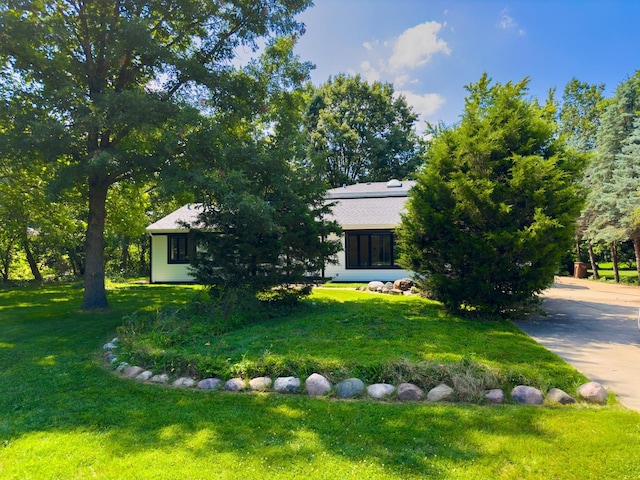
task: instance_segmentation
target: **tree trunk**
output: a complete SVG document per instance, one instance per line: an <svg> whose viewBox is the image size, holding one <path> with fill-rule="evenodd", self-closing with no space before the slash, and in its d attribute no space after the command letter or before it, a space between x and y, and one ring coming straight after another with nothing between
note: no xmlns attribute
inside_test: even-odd
<svg viewBox="0 0 640 480"><path fill-rule="evenodd" d="M611 251L613 266L613 270L615 283L619 283L620 281L618 264L617 251L617 243L615 240L611 245Z"/></svg>
<svg viewBox="0 0 640 480"><path fill-rule="evenodd" d="M83 310L99 309L108 307L105 286L104 255L104 231L106 216L106 200L108 188L108 183L105 178L94 177L89 180L89 212L86 236L86 253L84 281L84 296L82 306Z"/></svg>
<svg viewBox="0 0 640 480"><path fill-rule="evenodd" d="M126 236L122 237L121 247L122 251L121 252L120 269L123 274L126 274L129 266L129 255L130 237Z"/></svg>
<svg viewBox="0 0 640 480"><path fill-rule="evenodd" d="M26 231L22 234L24 235L22 239L23 246L30 269L35 281L41 283L43 280L42 275L38 267L37 262L30 248L28 240L28 235Z"/></svg>
<svg viewBox="0 0 640 480"><path fill-rule="evenodd" d="M593 246L590 241L589 243L588 241L588 249L590 261L594 279L598 281L599 277L597 262L595 260L595 256L593 250Z"/></svg>
<svg viewBox="0 0 640 480"><path fill-rule="evenodd" d="M5 282L9 280L9 273L11 261L11 257L12 245L10 240L8 245L6 251L3 252L2 259L2 278Z"/></svg>
<svg viewBox="0 0 640 480"><path fill-rule="evenodd" d="M636 231L633 235L633 242L635 257L637 274L638 276L638 281L640 285L640 232Z"/></svg>

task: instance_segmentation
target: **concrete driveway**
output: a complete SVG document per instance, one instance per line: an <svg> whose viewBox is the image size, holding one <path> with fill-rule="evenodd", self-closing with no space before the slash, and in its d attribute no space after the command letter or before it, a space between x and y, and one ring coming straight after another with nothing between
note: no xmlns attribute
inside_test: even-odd
<svg viewBox="0 0 640 480"><path fill-rule="evenodd" d="M640 288L557 276L553 286L544 292L542 308L548 315L538 316L515 322L518 327L548 349L557 354L592 380L600 383L618 395L620 402L628 408L640 411L640 333L637 322L640 305Z"/></svg>

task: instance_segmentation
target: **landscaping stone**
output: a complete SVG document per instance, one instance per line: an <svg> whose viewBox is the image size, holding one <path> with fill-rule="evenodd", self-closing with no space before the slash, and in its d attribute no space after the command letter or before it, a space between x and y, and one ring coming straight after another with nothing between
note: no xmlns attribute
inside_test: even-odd
<svg viewBox="0 0 640 480"><path fill-rule="evenodd" d="M127 362L122 362L116 367L115 371L119 373L125 372L123 371L130 366Z"/></svg>
<svg viewBox="0 0 640 480"><path fill-rule="evenodd" d="M267 377L259 377L249 380L249 387L254 391L264 391L268 390L271 386L273 382L271 378Z"/></svg>
<svg viewBox="0 0 640 480"><path fill-rule="evenodd" d="M290 376L288 377L279 377L275 380L274 387L274 391L281 393L294 393L299 391L301 383L300 379L295 377Z"/></svg>
<svg viewBox="0 0 640 480"><path fill-rule="evenodd" d="M118 357L114 354L110 352L109 352L105 355L105 359L108 363L113 364L117 362Z"/></svg>
<svg viewBox="0 0 640 480"><path fill-rule="evenodd" d="M491 389L486 392L484 397L487 401L488 402L492 404L502 404L504 401L504 393L502 389Z"/></svg>
<svg viewBox="0 0 640 480"><path fill-rule="evenodd" d="M394 286L393 282L387 282L384 284L384 288L390 291L391 290L395 287Z"/></svg>
<svg viewBox="0 0 640 480"><path fill-rule="evenodd" d="M355 378L350 378L341 382L336 385L336 391L339 398L352 398L360 394L364 391L365 386L362 380Z"/></svg>
<svg viewBox="0 0 640 480"><path fill-rule="evenodd" d="M117 348L117 346L115 343L111 342L104 344L103 346L103 350L113 350Z"/></svg>
<svg viewBox="0 0 640 480"><path fill-rule="evenodd" d="M427 399L431 402L444 402L453 401L455 393L454 389L445 384L441 384L431 389L427 394Z"/></svg>
<svg viewBox="0 0 640 480"><path fill-rule="evenodd" d="M153 383L163 384L167 384L169 381L169 377L168 375L163 373L164 374L155 375L150 378L149 381Z"/></svg>
<svg viewBox="0 0 640 480"><path fill-rule="evenodd" d="M197 385L197 388L207 390L212 390L217 388L221 385L222 381L222 379L210 377L212 378L207 378L199 381Z"/></svg>
<svg viewBox="0 0 640 480"><path fill-rule="evenodd" d="M172 385L176 387L190 388L195 386L197 384L196 380L193 379L188 377L180 377L173 382Z"/></svg>
<svg viewBox="0 0 640 480"><path fill-rule="evenodd" d="M124 369L123 373L126 377L130 378L134 378L144 371L145 370L141 367L137 366L129 366Z"/></svg>
<svg viewBox="0 0 640 480"><path fill-rule="evenodd" d="M380 400L385 398L393 394L396 390L395 386L389 384L381 383L376 383L378 384L373 384L367 387L367 391L370 397L374 399L378 399Z"/></svg>
<svg viewBox="0 0 640 480"><path fill-rule="evenodd" d="M393 288L399 290L404 291L408 291L414 286L414 282L411 279L407 278L401 278L403 279L398 279L393 282Z"/></svg>
<svg viewBox="0 0 640 480"><path fill-rule="evenodd" d="M398 289L392 289L388 292L392 295L402 295L403 293L403 291Z"/></svg>
<svg viewBox="0 0 640 480"><path fill-rule="evenodd" d="M246 386L246 383L244 379L240 378L234 378L227 381L224 386L224 389L231 392L236 392L240 391L245 390Z"/></svg>
<svg viewBox="0 0 640 480"><path fill-rule="evenodd" d="M397 388L397 396L400 401L420 401L424 399L424 392L418 386L408 383L401 383Z"/></svg>
<svg viewBox="0 0 640 480"><path fill-rule="evenodd" d="M542 405L544 401L543 395L541 391L535 387L519 385L512 390L511 395L514 401L521 404L532 405Z"/></svg>
<svg viewBox="0 0 640 480"><path fill-rule="evenodd" d="M569 404L575 403L577 401L573 397L562 390L557 388L551 388L547 394L547 399L553 402L559 403L564 405Z"/></svg>
<svg viewBox="0 0 640 480"><path fill-rule="evenodd" d="M135 377L137 379L135 380L145 381L149 380L153 375L153 372L148 370L140 373L140 374Z"/></svg>
<svg viewBox="0 0 640 480"><path fill-rule="evenodd" d="M306 379L305 384L305 388L309 396L321 396L327 394L331 389L331 384L327 378L317 373L313 373Z"/></svg>
<svg viewBox="0 0 640 480"><path fill-rule="evenodd" d="M378 291L378 289L382 289L384 286L384 284L382 282L378 281L372 281L368 283L368 290L373 291Z"/></svg>
<svg viewBox="0 0 640 480"><path fill-rule="evenodd" d="M602 405L606 404L608 394L606 390L600 383L596 382L590 382L580 386L578 389L578 394L584 399L589 402L593 403L597 403Z"/></svg>

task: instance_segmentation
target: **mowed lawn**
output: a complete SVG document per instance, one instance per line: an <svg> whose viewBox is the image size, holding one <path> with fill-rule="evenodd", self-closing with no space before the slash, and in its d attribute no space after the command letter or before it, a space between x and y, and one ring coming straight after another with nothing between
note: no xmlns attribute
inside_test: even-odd
<svg viewBox="0 0 640 480"><path fill-rule="evenodd" d="M0 479L163 479L316 478L320 479L495 478L550 478L561 479L640 478L640 415L619 406L527 407L510 404L490 407L467 404L441 405L309 398L303 395L235 394L176 389L138 383L113 374L103 363L101 345L113 337L124 316L138 309L154 310L168 302L185 302L194 295L194 287L119 285L108 292L112 308L105 312L82 313L79 308L83 291L74 284L0 290ZM359 321L354 311L366 312L368 298L386 334L373 327L363 344L379 342L381 355L429 357L512 363L539 353L539 369L551 379L568 367L523 335L499 323L478 324L456 318L440 318L437 323L451 321L452 338L443 336L441 327L431 338L421 325L417 341L409 322L421 322L421 314L445 315L427 301L345 295L322 290L309 299L328 311L326 321L337 326L328 330L326 356L357 356L358 352L340 353L340 336L341 326ZM255 348L273 348L273 355L300 354L300 342L290 343L283 320L276 320L271 329L259 324L247 328L246 336L233 331L226 335L230 356L242 354L251 359ZM363 363L371 362L369 346L361 351ZM302 335L322 337L322 328ZM406 345L424 345L420 351L406 350ZM476 337L485 334L487 349ZM404 330L407 341L397 341ZM345 318L336 314L342 310L349 313ZM312 351L314 357L322 356L322 351Z"/></svg>

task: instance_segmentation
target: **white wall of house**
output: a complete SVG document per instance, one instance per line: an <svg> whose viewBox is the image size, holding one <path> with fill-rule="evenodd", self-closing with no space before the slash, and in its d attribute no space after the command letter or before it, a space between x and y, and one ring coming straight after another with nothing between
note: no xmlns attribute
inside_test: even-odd
<svg viewBox="0 0 640 480"><path fill-rule="evenodd" d="M194 280L190 273L188 264L168 264L168 236L165 234L155 234L151 236L151 283L170 283L193 282Z"/></svg>

